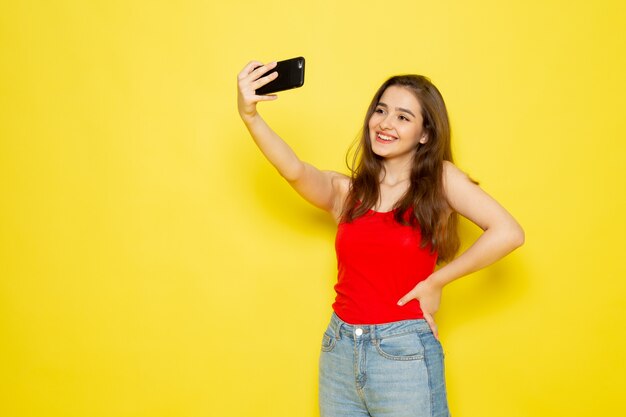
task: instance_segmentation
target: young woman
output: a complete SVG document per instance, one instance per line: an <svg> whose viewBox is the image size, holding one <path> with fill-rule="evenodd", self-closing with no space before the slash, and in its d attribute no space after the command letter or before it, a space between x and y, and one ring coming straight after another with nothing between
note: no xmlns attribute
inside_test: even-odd
<svg viewBox="0 0 626 417"><path fill-rule="evenodd" d="M524 231L506 210L452 163L448 115L442 96L427 78L415 74L389 78L376 92L365 117L362 134L351 176L320 170L298 158L292 150L263 120L256 108L257 102L277 99L275 95L257 97L255 90L276 78L275 62L266 65L252 61L238 74L238 111L253 139L265 156L300 195L314 205L329 212L338 224L336 240L338 277L331 321L323 337L320 360L319 398L321 417L351 417L356 416L395 417L448 416L442 349L434 319L444 286L454 280L489 265L524 243ZM458 257L457 213L477 224L484 232L475 243ZM448 262L435 271L435 264Z"/></svg>

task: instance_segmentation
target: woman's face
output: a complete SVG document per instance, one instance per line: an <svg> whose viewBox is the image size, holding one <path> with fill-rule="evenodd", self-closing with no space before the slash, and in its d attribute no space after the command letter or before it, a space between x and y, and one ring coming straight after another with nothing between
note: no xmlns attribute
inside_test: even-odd
<svg viewBox="0 0 626 417"><path fill-rule="evenodd" d="M412 159L419 143L426 143L428 138L423 129L423 122L421 105L413 93L401 86L390 86L385 90L369 120L369 129L371 146L374 153L388 160L400 158L407 158Z"/></svg>

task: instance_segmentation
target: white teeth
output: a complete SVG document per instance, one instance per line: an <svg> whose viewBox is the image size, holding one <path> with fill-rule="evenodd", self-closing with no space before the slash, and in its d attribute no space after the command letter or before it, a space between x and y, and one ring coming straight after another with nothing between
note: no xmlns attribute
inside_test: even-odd
<svg viewBox="0 0 626 417"><path fill-rule="evenodd" d="M383 140L387 141L391 141L395 139L394 137L388 136L382 134L378 134L378 137Z"/></svg>

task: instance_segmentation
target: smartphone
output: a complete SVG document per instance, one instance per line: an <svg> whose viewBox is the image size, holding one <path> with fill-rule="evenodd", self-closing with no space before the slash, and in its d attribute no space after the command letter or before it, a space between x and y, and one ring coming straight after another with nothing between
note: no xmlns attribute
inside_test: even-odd
<svg viewBox="0 0 626 417"><path fill-rule="evenodd" d="M304 84L304 79L305 59L301 57L294 58L277 62L277 66L263 76L266 76L275 71L278 73L278 77L274 80L256 90L256 95L264 95L300 87Z"/></svg>

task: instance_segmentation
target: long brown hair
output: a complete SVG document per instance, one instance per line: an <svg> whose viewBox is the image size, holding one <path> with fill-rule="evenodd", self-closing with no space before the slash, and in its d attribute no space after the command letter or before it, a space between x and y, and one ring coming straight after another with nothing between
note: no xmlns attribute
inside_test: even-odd
<svg viewBox="0 0 626 417"><path fill-rule="evenodd" d="M407 191L394 207L395 211L394 217L397 222L419 228L422 238L421 247L428 246L438 254L438 261L450 261L459 249L460 243L457 230L458 215L453 211L449 216L447 210L448 206L443 188L443 160L453 161L451 150L451 133L448 115L444 101L439 91L428 78L420 75L402 75L392 77L382 84L372 99L366 114L361 135L350 167L351 173L351 184L342 215L342 221L349 222L365 214L378 203L380 192L379 183L384 159L372 152L368 123L386 89L391 86L401 86L414 94L422 107L423 127L428 139L425 144L418 144L410 174L410 185ZM411 208L414 215L406 216Z"/></svg>

